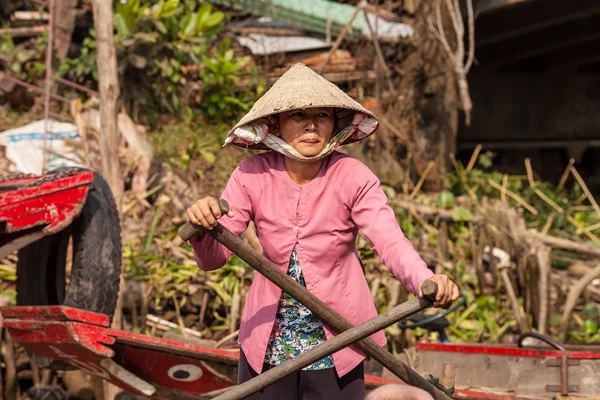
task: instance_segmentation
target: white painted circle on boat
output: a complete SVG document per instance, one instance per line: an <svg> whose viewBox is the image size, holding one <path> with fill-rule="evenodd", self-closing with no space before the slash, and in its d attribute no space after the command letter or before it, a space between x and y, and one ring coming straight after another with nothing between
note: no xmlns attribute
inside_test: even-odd
<svg viewBox="0 0 600 400"><path fill-rule="evenodd" d="M190 382L195 381L201 378L203 374L203 370L199 367L195 365L191 364L180 364L172 367L168 370L169 377L177 381L186 382Z"/></svg>

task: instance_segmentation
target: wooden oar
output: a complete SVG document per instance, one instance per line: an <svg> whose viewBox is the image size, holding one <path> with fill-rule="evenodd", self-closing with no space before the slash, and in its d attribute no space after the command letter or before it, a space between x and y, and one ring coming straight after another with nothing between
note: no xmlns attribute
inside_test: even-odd
<svg viewBox="0 0 600 400"><path fill-rule="evenodd" d="M231 251L270 281L304 305L324 322L340 332L347 331L355 327L323 302L286 274L281 271L262 255L258 253L241 239L219 223L212 230L205 230L202 226L187 222L179 229L179 235L185 242L195 235L202 232L208 234ZM369 337L366 337L357 343L363 350L403 381L408 384L425 390L436 400L450 400L448 396L414 371ZM230 210L226 201L220 199L219 204L223 216Z"/></svg>

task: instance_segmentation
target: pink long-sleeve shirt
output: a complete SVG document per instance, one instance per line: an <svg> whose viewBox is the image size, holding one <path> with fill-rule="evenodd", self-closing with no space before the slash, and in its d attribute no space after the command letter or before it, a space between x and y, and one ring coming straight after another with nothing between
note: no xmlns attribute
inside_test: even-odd
<svg viewBox="0 0 600 400"><path fill-rule="evenodd" d="M296 184L286 172L283 154L268 152L251 157L240 164L233 172L221 197L229 202L234 216L220 218L220 223L238 236L244 232L250 220L254 221L264 251L263 255L282 271L287 272L290 255L295 246L308 290L354 325L360 324L377 315L364 274L364 267L355 246L358 230L370 240L372 249L386 266L413 294L417 295L419 284L433 275L401 230L377 178L362 162L335 151L324 159L321 169L311 181L303 185ZM242 315L239 336L242 349L251 367L260 374L282 291L257 272L251 286ZM206 235L191 240L198 266L205 271L218 269L226 263L231 252L211 237ZM345 375L364 359L364 353L354 344L333 354L334 363L339 376ZM381 331L371 336L380 346L386 343L385 334ZM328 340L334 335L325 323L324 328Z"/></svg>

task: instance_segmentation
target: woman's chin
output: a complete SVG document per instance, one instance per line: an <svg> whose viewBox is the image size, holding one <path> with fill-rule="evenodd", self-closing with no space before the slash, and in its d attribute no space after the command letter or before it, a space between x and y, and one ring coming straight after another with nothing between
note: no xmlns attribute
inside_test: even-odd
<svg viewBox="0 0 600 400"><path fill-rule="evenodd" d="M325 146L298 146L294 149L303 156L306 157L312 157L316 156L320 154L324 147Z"/></svg>

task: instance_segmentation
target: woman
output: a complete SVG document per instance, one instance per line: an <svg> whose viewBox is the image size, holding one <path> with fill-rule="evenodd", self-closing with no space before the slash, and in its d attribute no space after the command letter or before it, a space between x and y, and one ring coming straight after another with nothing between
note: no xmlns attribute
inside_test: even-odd
<svg viewBox="0 0 600 400"><path fill-rule="evenodd" d="M363 163L335 150L338 146L366 138L378 128L377 118L331 83L302 64L295 64L255 104L246 116L230 131L226 142L248 148L273 150L247 159L234 170L222 196L231 205L231 211L220 222L238 236L245 230L250 220L254 222L266 258L301 284L350 322L357 325L375 316L377 312L374 306L355 244L359 230L371 241L372 249L393 274L415 295L420 295L420 285L428 278L438 283L438 295L434 306L442 308L458 298L458 288L445 276L432 273L403 234L377 178ZM239 336L241 351L238 378L239 384L311 348L332 337L332 331L308 310L261 275L256 274L247 298L241 321ZM363 352L356 346L351 346L282 379L249 398L256 399L364 399ZM206 234L191 240L199 267L207 272L225 264L231 252ZM189 220L210 230L221 216L216 198L208 197L199 200L187 210ZM384 332L378 332L371 337L381 345L385 344Z"/></svg>

